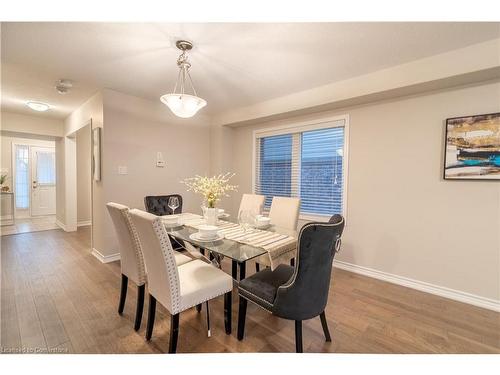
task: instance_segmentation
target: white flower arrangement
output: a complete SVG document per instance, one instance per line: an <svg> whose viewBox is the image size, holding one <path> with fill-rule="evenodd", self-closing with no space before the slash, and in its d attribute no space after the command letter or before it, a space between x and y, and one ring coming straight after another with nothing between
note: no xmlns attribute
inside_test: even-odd
<svg viewBox="0 0 500 375"><path fill-rule="evenodd" d="M230 179L236 175L233 172L211 177L204 177L197 175L191 178L186 178L180 182L187 186L187 191L191 191L195 193L203 195L207 205L210 208L215 208L216 203L223 197L229 197L228 192L233 191L237 191L238 186L229 184Z"/></svg>

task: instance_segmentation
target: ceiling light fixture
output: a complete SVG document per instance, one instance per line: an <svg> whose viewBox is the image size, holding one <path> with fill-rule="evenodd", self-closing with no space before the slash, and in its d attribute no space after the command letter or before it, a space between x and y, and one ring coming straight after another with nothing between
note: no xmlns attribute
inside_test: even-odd
<svg viewBox="0 0 500 375"><path fill-rule="evenodd" d="M161 96L160 100L177 116L183 118L189 118L193 116L208 103L205 100L197 96L189 71L191 65L188 61L187 51L192 49L193 45L190 41L180 40L176 42L176 47L182 51L181 55L177 58L177 64L179 68L179 72L176 84L172 93ZM188 89L187 84L189 84L193 94L188 94ZM176 92L178 88L180 92Z"/></svg>
<svg viewBox="0 0 500 375"><path fill-rule="evenodd" d="M42 112L47 111L50 107L48 104L40 102L32 101L28 101L26 104L27 106L33 110L40 112Z"/></svg>

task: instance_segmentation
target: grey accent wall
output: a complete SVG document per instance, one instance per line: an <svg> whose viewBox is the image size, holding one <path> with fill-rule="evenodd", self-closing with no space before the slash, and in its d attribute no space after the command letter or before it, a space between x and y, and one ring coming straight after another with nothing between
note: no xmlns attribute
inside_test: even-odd
<svg viewBox="0 0 500 375"><path fill-rule="evenodd" d="M347 224L339 260L380 271L500 301L500 181L445 181L442 177L444 145L444 122L446 118L500 111L500 83L490 83L480 85L452 89L382 102L243 127L232 128L229 135L216 126L212 126L212 142L220 148L234 150L230 159L224 158L226 165L219 164L219 150L211 149L213 174L228 169L236 173L235 183L241 186L238 192L221 205L235 215L242 193L251 192L253 130L327 116L349 114L350 120L349 168Z"/></svg>

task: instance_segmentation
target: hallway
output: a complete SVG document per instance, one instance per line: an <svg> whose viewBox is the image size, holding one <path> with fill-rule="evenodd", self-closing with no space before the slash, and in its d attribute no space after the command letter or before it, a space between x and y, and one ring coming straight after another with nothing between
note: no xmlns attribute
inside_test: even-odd
<svg viewBox="0 0 500 375"><path fill-rule="evenodd" d="M49 215L47 216L34 217L28 218L16 219L15 224L2 226L0 230L0 235L4 236L16 234L34 232L43 231L57 229L59 228L56 222L56 215Z"/></svg>

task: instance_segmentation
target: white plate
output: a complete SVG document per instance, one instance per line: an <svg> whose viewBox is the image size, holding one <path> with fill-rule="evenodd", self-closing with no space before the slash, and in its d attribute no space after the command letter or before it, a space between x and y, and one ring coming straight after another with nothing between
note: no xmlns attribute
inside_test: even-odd
<svg viewBox="0 0 500 375"><path fill-rule="evenodd" d="M171 222L162 220L162 224L166 227L168 228L181 227L182 225L181 223L177 222Z"/></svg>
<svg viewBox="0 0 500 375"><path fill-rule="evenodd" d="M230 217L230 214L226 213L222 213L217 216L220 218L226 218Z"/></svg>
<svg viewBox="0 0 500 375"><path fill-rule="evenodd" d="M179 223L174 223L176 224L173 223L163 222L164 227L170 229L176 228L180 228L183 227L183 224Z"/></svg>
<svg viewBox="0 0 500 375"><path fill-rule="evenodd" d="M200 242L212 242L222 240L224 237L224 235L219 233L218 232L217 236L209 239L201 237L199 232L197 232L192 234L188 237L192 240Z"/></svg>

